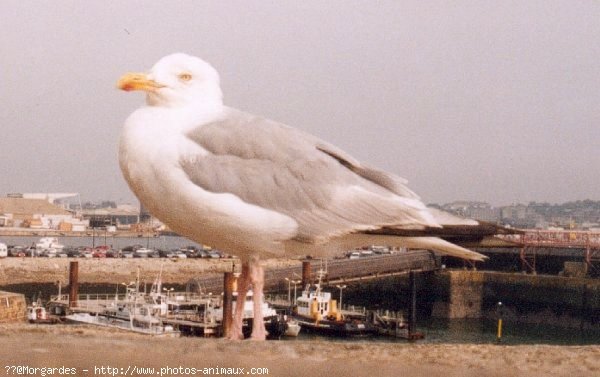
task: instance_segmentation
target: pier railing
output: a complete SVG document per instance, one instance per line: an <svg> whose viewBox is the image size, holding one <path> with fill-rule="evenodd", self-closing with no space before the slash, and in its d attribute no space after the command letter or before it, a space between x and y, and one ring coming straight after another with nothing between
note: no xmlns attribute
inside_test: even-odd
<svg viewBox="0 0 600 377"><path fill-rule="evenodd" d="M499 237L511 242L520 247L519 255L521 262L523 271L536 272L536 260L541 250L562 249L572 249L576 256L581 257L587 265L589 269L598 269L594 264L600 262L600 232L581 231L569 230L523 230L522 234L504 235L500 235Z"/></svg>
<svg viewBox="0 0 600 377"><path fill-rule="evenodd" d="M499 235L497 237L525 246L549 247L570 248L591 248L596 249L600 248L600 232L565 230L523 230L523 234Z"/></svg>
<svg viewBox="0 0 600 377"><path fill-rule="evenodd" d="M366 280L390 275L407 273L412 270L425 271L431 271L439 268L438 262L433 253L425 250L410 250L389 255L377 255L353 260L347 259L338 259L329 261L325 263L315 258L311 263L313 281L316 281L316 273L321 269L326 270L324 284L338 282L360 280ZM265 270L265 283L264 287L266 291L287 291L288 287L286 280L300 280L302 275L301 265ZM214 275L195 278L192 285L199 287L205 293L220 294L223 290L223 275ZM304 287L297 285L298 295Z"/></svg>
<svg viewBox="0 0 600 377"><path fill-rule="evenodd" d="M117 302L123 302L129 299L128 298L127 294L79 294L75 305L71 307L71 309L77 311L77 310L89 312L100 312L111 305L113 305ZM59 296L51 296L50 301L67 305L69 304L69 294L63 294Z"/></svg>

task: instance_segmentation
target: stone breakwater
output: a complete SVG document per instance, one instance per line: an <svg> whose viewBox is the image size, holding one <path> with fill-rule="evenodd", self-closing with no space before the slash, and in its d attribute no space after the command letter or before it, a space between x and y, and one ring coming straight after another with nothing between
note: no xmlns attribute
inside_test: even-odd
<svg viewBox="0 0 600 377"><path fill-rule="evenodd" d="M485 317L495 319L501 310L503 318L520 322L553 324L568 327L600 329L600 280L596 279L553 276L514 274L479 271L446 271L436 275L433 287L437 300L433 308L432 316L444 318L480 318ZM498 309L498 302L503 302L501 309Z"/></svg>
<svg viewBox="0 0 600 377"><path fill-rule="evenodd" d="M43 258L5 258L0 261L0 286L35 283L50 283L54 284L59 281L64 285L68 284L69 278L69 263L77 260L79 271L79 283L110 284L117 282L130 281L134 280L139 269L141 277L146 281L152 281L162 270L162 279L163 283L184 284L192 279L210 274L218 274L232 270L234 263L238 269L241 261L234 259L144 259L140 258L126 259L103 258L99 259ZM267 260L263 262L267 268L300 265L300 261L288 260Z"/></svg>
<svg viewBox="0 0 600 377"><path fill-rule="evenodd" d="M26 303L24 295L8 292L0 291L0 323L4 323L21 322L25 321L26 317Z"/></svg>

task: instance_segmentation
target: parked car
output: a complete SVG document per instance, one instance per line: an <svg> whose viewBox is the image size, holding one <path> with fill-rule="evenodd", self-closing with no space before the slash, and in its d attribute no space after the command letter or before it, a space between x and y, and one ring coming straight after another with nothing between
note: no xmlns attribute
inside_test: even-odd
<svg viewBox="0 0 600 377"><path fill-rule="evenodd" d="M9 246L8 248L8 252L9 256L14 257L23 257L27 255L28 251L26 246L15 245L13 246Z"/></svg>
<svg viewBox="0 0 600 377"><path fill-rule="evenodd" d="M140 249L144 248L144 246L140 244L137 244L133 245L127 246L122 249L122 252L134 252Z"/></svg>
<svg viewBox="0 0 600 377"><path fill-rule="evenodd" d="M92 257L95 258L106 258L106 251L102 249L94 249L94 251L92 251Z"/></svg>
<svg viewBox="0 0 600 377"><path fill-rule="evenodd" d="M67 256L68 257L80 257L80 251L78 248L72 247L67 247L63 248L63 254L64 252Z"/></svg>
<svg viewBox="0 0 600 377"><path fill-rule="evenodd" d="M174 255L175 258L184 259L186 259L187 258L187 254L179 250L175 252Z"/></svg>
<svg viewBox="0 0 600 377"><path fill-rule="evenodd" d="M115 258L119 257L118 253L119 252L115 250L111 248L112 249L107 250L106 253L106 257L109 258Z"/></svg>

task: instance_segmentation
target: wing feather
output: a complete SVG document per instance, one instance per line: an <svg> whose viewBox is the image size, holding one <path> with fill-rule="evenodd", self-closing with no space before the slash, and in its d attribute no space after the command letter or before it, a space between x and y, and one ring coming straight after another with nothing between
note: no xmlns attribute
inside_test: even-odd
<svg viewBox="0 0 600 377"><path fill-rule="evenodd" d="M201 126L188 133L188 137L210 153L206 155L185 155L180 162L182 168L194 183L211 192L232 193L246 202L285 214L296 220L299 226L296 239L308 242L322 242L334 236L391 226L399 228L418 228L437 226L427 209L414 193L405 186L405 181L400 178L370 167L365 167L341 150L314 137L282 124L228 108L223 119Z"/></svg>

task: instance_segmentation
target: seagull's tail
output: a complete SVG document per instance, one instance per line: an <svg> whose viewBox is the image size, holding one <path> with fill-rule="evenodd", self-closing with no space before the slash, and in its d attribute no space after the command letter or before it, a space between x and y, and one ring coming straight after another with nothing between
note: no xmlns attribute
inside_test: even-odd
<svg viewBox="0 0 600 377"><path fill-rule="evenodd" d="M481 254L444 240L438 237L430 236L404 236L358 233L344 237L343 242L336 246L338 250L348 250L359 245L384 245L398 247L405 247L411 249L424 249L431 250L440 254L451 256L474 261L483 261L489 258Z"/></svg>
<svg viewBox="0 0 600 377"><path fill-rule="evenodd" d="M403 246L410 248L419 248L431 250L444 255L452 256L468 260L477 261L483 261L489 258L484 255L473 251L472 251L437 237L399 237Z"/></svg>

